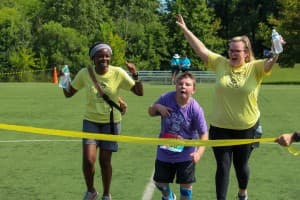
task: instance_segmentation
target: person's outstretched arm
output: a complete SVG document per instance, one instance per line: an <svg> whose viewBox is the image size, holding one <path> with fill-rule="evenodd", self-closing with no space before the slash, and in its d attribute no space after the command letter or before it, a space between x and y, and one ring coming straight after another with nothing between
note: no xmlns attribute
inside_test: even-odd
<svg viewBox="0 0 300 200"><path fill-rule="evenodd" d="M275 142L276 142L281 145L284 146L288 146L292 144L294 142L299 142L300 140L300 132L295 132L293 133L286 133L282 134L277 138L276 138Z"/></svg>
<svg viewBox="0 0 300 200"><path fill-rule="evenodd" d="M187 27L184 21L182 16L180 15L178 15L176 23L182 30L186 39L197 55L201 58L203 62L207 63L208 61L208 55L210 50L206 48L206 47L203 42L196 37Z"/></svg>
<svg viewBox="0 0 300 200"><path fill-rule="evenodd" d="M270 71L275 63L276 63L278 59L278 55L276 55L266 60L264 64L264 70L266 73Z"/></svg>
<svg viewBox="0 0 300 200"><path fill-rule="evenodd" d="M274 56L266 60L264 67L264 71L267 72L268 72L272 69L273 65L277 62L279 55L279 54L276 55L275 53ZM282 45L285 45L286 43L286 41L281 37L283 36L280 36ZM273 44L272 45L271 49L274 49Z"/></svg>

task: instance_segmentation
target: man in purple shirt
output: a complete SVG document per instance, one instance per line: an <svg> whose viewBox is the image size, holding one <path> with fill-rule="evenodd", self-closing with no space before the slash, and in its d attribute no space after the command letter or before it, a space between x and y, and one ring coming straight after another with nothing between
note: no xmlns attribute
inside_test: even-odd
<svg viewBox="0 0 300 200"><path fill-rule="evenodd" d="M196 89L196 82L194 76L189 72L184 72L177 77L176 84L176 90L164 94L149 107L148 112L150 116L161 116L161 130L159 136L161 138L192 139L208 140L208 132L203 110L197 102L192 96ZM195 165L201 158L205 150L205 147L194 147L159 145L157 148L157 157L155 163L155 171L153 179L154 179L156 187L162 192L162 200L174 200L177 198L170 188L169 184L172 183L176 174L176 183L180 185L180 193L181 199L186 199L190 200L192 197L192 183L196 182L195 175Z"/></svg>

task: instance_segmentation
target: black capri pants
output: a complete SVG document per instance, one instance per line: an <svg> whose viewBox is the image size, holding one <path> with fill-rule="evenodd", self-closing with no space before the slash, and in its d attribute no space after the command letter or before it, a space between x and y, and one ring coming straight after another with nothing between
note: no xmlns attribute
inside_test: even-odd
<svg viewBox="0 0 300 200"><path fill-rule="evenodd" d="M215 176L215 184L216 188L217 200L226 200L227 191L228 189L229 179L231 164L233 162L239 187L241 189L246 189L248 184L249 176L250 172L248 162L251 153L253 149L252 144L244 144L246 145L241 145L221 147L213 147L213 150L217 165L217 168ZM237 130L227 129L215 127L211 125L209 132L209 137L211 140L224 139L253 139L257 128L259 124L259 121L254 126L248 129L242 130Z"/></svg>

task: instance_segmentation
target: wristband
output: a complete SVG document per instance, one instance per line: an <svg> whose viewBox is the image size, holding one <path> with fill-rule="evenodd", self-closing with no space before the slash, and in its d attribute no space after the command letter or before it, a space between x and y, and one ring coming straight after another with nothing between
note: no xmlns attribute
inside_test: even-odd
<svg viewBox="0 0 300 200"><path fill-rule="evenodd" d="M294 132L292 138L295 142L299 142L300 140L300 132L296 132L298 131Z"/></svg>
<svg viewBox="0 0 300 200"><path fill-rule="evenodd" d="M138 80L138 72L134 73L136 74L132 74L132 76L134 80Z"/></svg>

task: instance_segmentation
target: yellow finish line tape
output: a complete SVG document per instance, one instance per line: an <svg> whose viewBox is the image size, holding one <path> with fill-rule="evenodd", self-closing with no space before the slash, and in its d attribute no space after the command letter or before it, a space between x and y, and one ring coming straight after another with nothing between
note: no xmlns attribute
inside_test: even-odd
<svg viewBox="0 0 300 200"><path fill-rule="evenodd" d="M222 146L228 146L237 145L248 144L256 142L274 142L276 138L245 139L225 140L197 140L177 139L155 138L136 137L120 135L100 134L89 133L83 132L52 129L48 129L25 126L14 125L4 124L0 123L0 129L20 132L40 134L46 135L59 136L69 137L76 138L85 138L102 140L109 141L124 142L144 144L163 145L171 145L194 146L209 146L213 147ZM298 155L300 152L294 149L290 148L289 147L289 151L294 155Z"/></svg>
<svg viewBox="0 0 300 200"><path fill-rule="evenodd" d="M293 147L289 146L288 149L288 151L292 154L296 156L300 155L300 150L298 150Z"/></svg>

